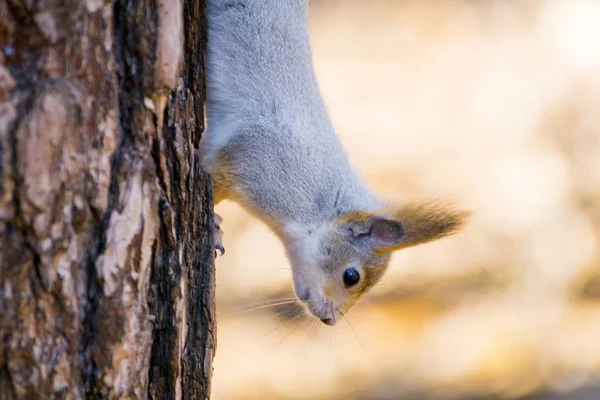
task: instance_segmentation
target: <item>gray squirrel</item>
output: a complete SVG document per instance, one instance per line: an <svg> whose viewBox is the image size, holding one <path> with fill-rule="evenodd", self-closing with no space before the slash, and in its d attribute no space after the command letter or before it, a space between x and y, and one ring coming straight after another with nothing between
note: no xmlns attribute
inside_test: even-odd
<svg viewBox="0 0 600 400"><path fill-rule="evenodd" d="M444 237L458 231L465 223L468 213L434 203L391 205L379 199L361 180L349 163L347 155L331 123L314 74L307 20L308 0L208 0L207 101L207 127L200 144L201 164L213 176L215 204L225 199L233 200L267 225L282 241L292 268L295 295L311 313L327 325L335 325L360 297L378 282L387 269L391 252ZM220 217L215 215L216 239L215 248L224 252L221 242Z"/></svg>

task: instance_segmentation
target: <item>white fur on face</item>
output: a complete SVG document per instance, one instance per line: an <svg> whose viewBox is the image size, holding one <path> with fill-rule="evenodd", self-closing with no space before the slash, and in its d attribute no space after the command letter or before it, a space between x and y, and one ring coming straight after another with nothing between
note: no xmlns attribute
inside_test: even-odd
<svg viewBox="0 0 600 400"><path fill-rule="evenodd" d="M312 226L290 224L286 227L285 235L292 240L286 240L287 246L287 254L292 267L294 290L299 300L304 303L311 314L317 318L326 321L330 326L338 322L341 317L340 309L344 308L345 299L334 299L327 297L324 293L324 287L330 283L327 273L320 268L319 263L323 257L321 243L325 238L327 233L334 227L328 223ZM339 302L335 300L344 300Z"/></svg>

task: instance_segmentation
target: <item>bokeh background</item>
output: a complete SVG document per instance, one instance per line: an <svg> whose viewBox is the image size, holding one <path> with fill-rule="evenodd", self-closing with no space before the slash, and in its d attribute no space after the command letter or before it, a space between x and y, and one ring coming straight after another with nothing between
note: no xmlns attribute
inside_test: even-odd
<svg viewBox="0 0 600 400"><path fill-rule="evenodd" d="M466 230L458 236L397 253L383 282L351 311L348 318L333 329L303 317L295 305L269 306L291 296L291 273L279 242L265 227L231 203L222 203L216 211L224 217L226 255L217 260L218 344L213 385L213 399L402 399L505 398L600 399L600 390L592 389L600 380L600 0L315 0L310 5L310 21L316 72L333 121L355 167L381 196L397 201L445 196L477 212Z"/></svg>

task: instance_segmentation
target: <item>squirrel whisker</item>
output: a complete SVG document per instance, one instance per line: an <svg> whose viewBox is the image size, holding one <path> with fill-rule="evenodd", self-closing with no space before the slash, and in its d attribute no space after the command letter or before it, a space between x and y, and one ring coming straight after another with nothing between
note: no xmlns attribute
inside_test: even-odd
<svg viewBox="0 0 600 400"><path fill-rule="evenodd" d="M234 314L235 315L245 314L246 313L259 310L262 309L270 308L279 306L283 305L292 304L298 303L296 299L292 300L290 300L273 303L269 304L265 304L247 309L241 311Z"/></svg>

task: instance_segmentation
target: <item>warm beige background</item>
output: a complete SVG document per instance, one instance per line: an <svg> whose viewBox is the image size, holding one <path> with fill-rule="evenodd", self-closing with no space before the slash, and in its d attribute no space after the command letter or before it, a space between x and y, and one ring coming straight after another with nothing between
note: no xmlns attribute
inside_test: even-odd
<svg viewBox="0 0 600 400"><path fill-rule="evenodd" d="M396 256L387 277L349 314L355 333L344 323L332 329L295 316L296 310L282 307L238 313L264 300L289 296L291 277L279 243L263 226L229 203L217 207L224 220L226 256L218 260L218 344L214 380L214 399L402 398L403 394L428 393L446 399L454 395L498 394L515 397L537 390L569 391L594 382L600 375L600 74L600 1L469 0L320 0L311 5L311 24L317 74L332 118L356 168L385 197L398 200L448 196L477 212L465 233L438 243L404 251Z"/></svg>

